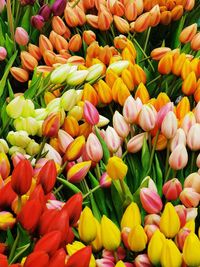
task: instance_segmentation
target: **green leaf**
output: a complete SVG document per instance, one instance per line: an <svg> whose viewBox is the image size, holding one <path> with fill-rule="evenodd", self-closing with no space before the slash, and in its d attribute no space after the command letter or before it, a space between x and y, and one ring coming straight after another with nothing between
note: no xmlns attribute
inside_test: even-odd
<svg viewBox="0 0 200 267"><path fill-rule="evenodd" d="M95 127L95 132L101 144L103 151L103 160L105 164L107 164L110 157L110 153L105 142L101 136L97 127Z"/></svg>
<svg viewBox="0 0 200 267"><path fill-rule="evenodd" d="M123 203L124 201L122 197L119 193L119 190L116 184L117 183L112 183L111 188L111 194L112 200L116 213L118 221L119 223L121 219L121 218L123 214Z"/></svg>
<svg viewBox="0 0 200 267"><path fill-rule="evenodd" d="M137 190L133 195L133 201L136 202L141 208L140 195L140 190L144 187L148 187L148 185L150 177L146 177L143 181L140 186Z"/></svg>
<svg viewBox="0 0 200 267"><path fill-rule="evenodd" d="M155 162L156 178L156 184L159 195L162 196L162 191L163 179L163 175L160 165L157 155L156 153L155 155Z"/></svg>
<svg viewBox="0 0 200 267"><path fill-rule="evenodd" d="M5 45L6 49L9 57L11 57L14 51L14 44L13 40L9 37L7 33L6 32Z"/></svg>
<svg viewBox="0 0 200 267"><path fill-rule="evenodd" d="M7 244L9 248L11 248L14 242L14 238L10 229L9 227L7 230L7 235L6 244Z"/></svg>
<svg viewBox="0 0 200 267"><path fill-rule="evenodd" d="M5 40L4 36L3 32L4 34L3 28L1 23L1 19L0 22L0 38L1 36L0 41L0 46L3 46L4 48L5 44Z"/></svg>
<svg viewBox="0 0 200 267"><path fill-rule="evenodd" d="M172 47L173 49L177 48L180 44L180 42L179 37L181 32L184 27L185 20L185 16L181 16L183 17L179 20L181 21L176 22L174 25L174 30L171 32L173 33L172 36L171 41L172 39Z"/></svg>
<svg viewBox="0 0 200 267"><path fill-rule="evenodd" d="M150 158L150 154L149 149L148 147L146 138L144 138L143 141L142 153L141 158L143 173L146 173L149 167Z"/></svg>
<svg viewBox="0 0 200 267"><path fill-rule="evenodd" d="M76 193L78 193L82 191L77 187L71 183L66 180L63 179L59 177L57 177L57 180L63 184L63 185L67 187L72 191Z"/></svg>
<svg viewBox="0 0 200 267"><path fill-rule="evenodd" d="M26 98L32 99L36 94L36 92L38 92L40 84L42 80L42 72L37 78L36 75L36 71L34 71L33 79L32 80L29 88L25 91L24 96Z"/></svg>
<svg viewBox="0 0 200 267"><path fill-rule="evenodd" d="M31 7L29 4L26 8L25 12L22 18L20 25L28 32L29 32L30 28L30 23L31 11Z"/></svg>
<svg viewBox="0 0 200 267"><path fill-rule="evenodd" d="M15 60L17 55L17 50L12 57L10 59L6 66L2 79L0 81L0 97L2 96L6 82L8 74L9 74L10 69L12 66Z"/></svg>
<svg viewBox="0 0 200 267"><path fill-rule="evenodd" d="M9 96L10 101L14 99L14 92L13 91L9 80L7 80L7 84L8 88Z"/></svg>

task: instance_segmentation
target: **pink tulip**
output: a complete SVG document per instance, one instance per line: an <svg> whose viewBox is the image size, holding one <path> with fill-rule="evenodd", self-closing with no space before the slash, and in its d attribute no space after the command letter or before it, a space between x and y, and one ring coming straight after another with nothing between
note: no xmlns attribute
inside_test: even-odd
<svg viewBox="0 0 200 267"><path fill-rule="evenodd" d="M96 262L97 267L114 267L115 265L116 264L108 259L103 258L101 259L97 259Z"/></svg>
<svg viewBox="0 0 200 267"><path fill-rule="evenodd" d="M115 258L112 251L109 251L105 249L102 251L102 257L105 259L107 259L113 262L115 262Z"/></svg>
<svg viewBox="0 0 200 267"><path fill-rule="evenodd" d="M86 122L91 125L93 126L97 124L98 124L99 120L99 114L97 110L93 104L86 100L84 103L83 116Z"/></svg>
<svg viewBox="0 0 200 267"><path fill-rule="evenodd" d="M18 45L25 46L28 44L29 38L27 31L23 28L21 27L17 27L15 31L15 40Z"/></svg>
<svg viewBox="0 0 200 267"><path fill-rule="evenodd" d="M136 267L151 267L153 266L150 261L147 255L148 254L141 254L136 257L134 262L135 266Z"/></svg>
<svg viewBox="0 0 200 267"><path fill-rule="evenodd" d="M61 210L64 204L63 202L56 200L48 200L48 202L46 204L47 209L52 210L52 209L55 210Z"/></svg>
<svg viewBox="0 0 200 267"><path fill-rule="evenodd" d="M176 132L174 136L171 140L170 147L171 151L173 151L176 147L177 145L182 144L185 146L186 146L186 135L183 129L181 128L179 128Z"/></svg>
<svg viewBox="0 0 200 267"><path fill-rule="evenodd" d="M120 138L114 128L113 128L109 126L108 126L105 133L105 141L110 152L113 153L114 153L119 149L121 142Z"/></svg>
<svg viewBox="0 0 200 267"><path fill-rule="evenodd" d="M194 151L200 150L200 124L198 123L194 123L196 124L192 125L188 132L187 137L187 144L190 149Z"/></svg>
<svg viewBox="0 0 200 267"><path fill-rule="evenodd" d="M181 127L184 131L186 135L187 135L187 134L190 129L196 122L196 120L193 112L190 112L186 114L182 121L181 126Z"/></svg>
<svg viewBox="0 0 200 267"><path fill-rule="evenodd" d="M191 220L195 220L198 214L198 209L196 208L187 208L186 211L187 211L186 222L190 221Z"/></svg>
<svg viewBox="0 0 200 267"><path fill-rule="evenodd" d="M169 111L173 111L174 106L172 102L169 102L160 109L157 114L157 124L158 128L160 128L162 123L164 119L168 113Z"/></svg>
<svg viewBox="0 0 200 267"><path fill-rule="evenodd" d="M154 225L159 227L160 223L160 217L161 219L160 215L156 214L150 214L145 216L145 220L143 221L145 221L145 225Z"/></svg>
<svg viewBox="0 0 200 267"><path fill-rule="evenodd" d="M126 100L124 104L123 111L123 115L126 121L131 124L135 123L137 119L139 113L138 110L136 102L136 100L130 95Z"/></svg>
<svg viewBox="0 0 200 267"><path fill-rule="evenodd" d="M122 147L120 146L118 150L115 152L115 156L117 156L117 157L121 158L123 153L122 152Z"/></svg>
<svg viewBox="0 0 200 267"><path fill-rule="evenodd" d="M101 177L99 182L101 187L103 188L107 188L111 186L112 182L112 180L108 175L106 171Z"/></svg>
<svg viewBox="0 0 200 267"><path fill-rule="evenodd" d="M196 192L195 192L193 188L184 188L180 195L180 199L183 204L184 205L188 208L197 207L199 203L200 199L200 194Z"/></svg>
<svg viewBox="0 0 200 267"><path fill-rule="evenodd" d="M175 209L179 217L181 226L182 227L186 224L187 210L184 205L177 205L176 207L175 205Z"/></svg>
<svg viewBox="0 0 200 267"><path fill-rule="evenodd" d="M182 186L178 179L176 178L170 180L164 184L162 190L164 195L166 199L170 201L172 200L176 200L179 196L182 190Z"/></svg>
<svg viewBox="0 0 200 267"><path fill-rule="evenodd" d="M45 158L51 160L49 159L53 159L55 163L56 163L61 166L62 164L62 159L59 153L50 145L46 143L44 148L42 152L42 153L47 152L48 152L46 156L45 157Z"/></svg>
<svg viewBox="0 0 200 267"><path fill-rule="evenodd" d="M25 156L22 154L18 152L15 152L12 156L12 158L11 156L12 162L14 167L18 164L20 160L25 159Z"/></svg>
<svg viewBox="0 0 200 267"><path fill-rule="evenodd" d="M127 267L134 267L134 265L133 264L128 262L124 262L124 265Z"/></svg>
<svg viewBox="0 0 200 267"><path fill-rule="evenodd" d="M43 166L47 163L48 159L44 158L40 158L37 162L34 169L34 177L38 177L37 176Z"/></svg>
<svg viewBox="0 0 200 267"><path fill-rule="evenodd" d="M0 61L2 61L6 58L7 54L7 52L5 48L1 46L0 47Z"/></svg>
<svg viewBox="0 0 200 267"><path fill-rule="evenodd" d="M162 201L159 195L154 191L148 188L142 188L140 191L140 198L142 205L146 212L151 213L149 214L158 213L162 210L162 205L163 207Z"/></svg>
<svg viewBox="0 0 200 267"><path fill-rule="evenodd" d="M161 125L161 133L168 139L169 139L173 138L177 130L178 125L177 123L177 119L173 111L169 111L166 115Z"/></svg>
<svg viewBox="0 0 200 267"><path fill-rule="evenodd" d="M188 236L191 231L192 230L190 230L187 228L182 228L178 233L175 238L175 241L178 247L182 252L185 241L186 237Z"/></svg>
<svg viewBox="0 0 200 267"><path fill-rule="evenodd" d="M0 0L0 14L4 9L4 8L6 5L6 1L4 0Z"/></svg>
<svg viewBox="0 0 200 267"><path fill-rule="evenodd" d="M60 129L58 132L58 141L59 149L63 152L61 153L65 153L66 150L68 146L74 139L71 135L64 131L65 130Z"/></svg>
<svg viewBox="0 0 200 267"><path fill-rule="evenodd" d="M130 127L128 123L126 121L124 117L117 111L115 111L113 118L113 126L116 131L120 137L125 138L127 137L130 131Z"/></svg>
<svg viewBox="0 0 200 267"><path fill-rule="evenodd" d="M159 230L159 227L155 225L151 224L152 225L145 225L144 229L146 234L148 238L148 240L149 242L151 238L154 233L158 228Z"/></svg>
<svg viewBox="0 0 200 267"><path fill-rule="evenodd" d="M102 159L103 155L103 150L100 142L96 135L94 133L90 133L90 135L88 137L86 144L86 151L90 159L91 160L95 162L99 162Z"/></svg>
<svg viewBox="0 0 200 267"><path fill-rule="evenodd" d="M193 172L195 173L192 173L188 176L186 178L184 182L184 188L192 188L198 193L200 193L200 176L197 172Z"/></svg>
<svg viewBox="0 0 200 267"><path fill-rule="evenodd" d="M155 109L152 105L143 105L138 117L138 121L139 125L143 130L147 132L152 130L155 127L157 118L157 113Z"/></svg>
<svg viewBox="0 0 200 267"><path fill-rule="evenodd" d="M130 139L127 144L127 149L129 153L136 153L141 150L143 145L144 139L145 137L147 140L148 136L146 132L144 133L142 133L138 134Z"/></svg>
<svg viewBox="0 0 200 267"><path fill-rule="evenodd" d="M172 152L169 158L169 164L172 169L177 170L183 169L187 164L188 160L188 154L186 149L184 145L183 144L179 144Z"/></svg>

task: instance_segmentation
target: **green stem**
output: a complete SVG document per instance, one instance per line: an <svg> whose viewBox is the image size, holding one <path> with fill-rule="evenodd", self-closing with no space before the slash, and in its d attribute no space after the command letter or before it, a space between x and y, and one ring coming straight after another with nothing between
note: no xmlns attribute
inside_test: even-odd
<svg viewBox="0 0 200 267"><path fill-rule="evenodd" d="M63 172L68 163L68 161L65 161L65 162L61 167L58 173L58 176Z"/></svg>
<svg viewBox="0 0 200 267"><path fill-rule="evenodd" d="M15 51L16 49L16 47L14 35L14 26L12 12L11 5L11 1L9 0L7 0L7 14L9 27L10 29L11 37L14 43Z"/></svg>
<svg viewBox="0 0 200 267"><path fill-rule="evenodd" d="M62 184L70 189L75 193L79 193L82 191L80 189L73 184L66 180L59 177L57 177L57 181L61 182Z"/></svg>
<svg viewBox="0 0 200 267"><path fill-rule="evenodd" d="M101 175L99 164L99 163L96 164L96 169L98 181L100 179Z"/></svg>
<svg viewBox="0 0 200 267"><path fill-rule="evenodd" d="M126 190L124 185L124 181L120 179L119 180L122 191L123 195L126 196Z"/></svg>
<svg viewBox="0 0 200 267"><path fill-rule="evenodd" d="M165 162L165 169L164 176L165 178L167 173L169 161L170 147L170 143L168 140L167 145L166 159Z"/></svg>
<svg viewBox="0 0 200 267"><path fill-rule="evenodd" d="M153 146L153 150L152 148L150 159L149 168L146 175L148 176L151 171L153 160L154 156L157 143L159 134L160 133L160 129L159 129L156 134L155 140Z"/></svg>
<svg viewBox="0 0 200 267"><path fill-rule="evenodd" d="M128 153L128 151L127 150L123 153L122 158L123 160Z"/></svg>
<svg viewBox="0 0 200 267"><path fill-rule="evenodd" d="M146 57L140 60L139 63L141 63L151 58L149 55L148 57Z"/></svg>
<svg viewBox="0 0 200 267"><path fill-rule="evenodd" d="M63 187L63 184L62 184L53 192L55 196Z"/></svg>
<svg viewBox="0 0 200 267"><path fill-rule="evenodd" d="M73 8L77 5L79 5L77 4L81 1L80 0L76 0L75 3L70 7Z"/></svg>
<svg viewBox="0 0 200 267"><path fill-rule="evenodd" d="M149 149L151 153L152 146L151 133L149 131L148 135Z"/></svg>
<svg viewBox="0 0 200 267"><path fill-rule="evenodd" d="M147 82L147 86L151 85L151 84L160 79L162 75L160 75L158 76L152 80L148 83Z"/></svg>
<svg viewBox="0 0 200 267"><path fill-rule="evenodd" d="M167 182L171 171L171 167L169 167L165 178L164 183L166 183Z"/></svg>
<svg viewBox="0 0 200 267"><path fill-rule="evenodd" d="M86 193L83 197L83 199L87 198L89 196L101 187L100 185L97 186L93 188L94 189L88 190L90 191Z"/></svg>
<svg viewBox="0 0 200 267"><path fill-rule="evenodd" d="M41 142L40 150L36 158L36 162L40 159L42 152L47 141L47 137L43 137L42 144Z"/></svg>
<svg viewBox="0 0 200 267"><path fill-rule="evenodd" d="M149 27L147 31L147 33L144 47L144 52L146 52L147 47L150 35L151 31L151 27Z"/></svg>
<svg viewBox="0 0 200 267"><path fill-rule="evenodd" d="M190 172L191 174L193 172L193 168L195 160L195 151L192 151L191 159Z"/></svg>
<svg viewBox="0 0 200 267"><path fill-rule="evenodd" d="M13 244L10 254L8 260L9 262L9 264L14 256L16 249L19 239L20 235L19 230L17 230L17 235Z"/></svg>

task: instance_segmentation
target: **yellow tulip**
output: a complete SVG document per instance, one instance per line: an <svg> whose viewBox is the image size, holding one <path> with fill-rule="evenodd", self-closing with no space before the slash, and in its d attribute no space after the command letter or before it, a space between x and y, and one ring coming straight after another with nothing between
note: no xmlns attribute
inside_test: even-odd
<svg viewBox="0 0 200 267"><path fill-rule="evenodd" d="M120 260L120 262L119 260L115 266L116 267L126 267L126 266L123 261Z"/></svg>
<svg viewBox="0 0 200 267"><path fill-rule="evenodd" d="M95 218L94 217L95 221L97 230L97 232L95 240L93 240L91 244L94 251L98 251L101 250L102 246L101 230L101 226L97 219Z"/></svg>
<svg viewBox="0 0 200 267"><path fill-rule="evenodd" d="M123 227L128 227L132 229L134 227L141 224L141 216L140 211L137 204L133 202L126 208L126 209L122 217L121 224L121 229L125 228Z"/></svg>
<svg viewBox="0 0 200 267"><path fill-rule="evenodd" d="M106 167L107 174L113 179L115 180L118 179L124 179L125 175L126 176L128 169L127 165L124 163L122 159L116 156L114 156L110 158Z"/></svg>
<svg viewBox="0 0 200 267"><path fill-rule="evenodd" d="M104 215L103 216L101 222L101 234L103 247L108 250L112 251L116 250L119 246L121 241L121 235L120 231L116 225L109 219Z"/></svg>
<svg viewBox="0 0 200 267"><path fill-rule="evenodd" d="M148 239L146 234L142 226L140 225L136 225L131 231L128 236L128 243L130 247L131 250L135 252L139 252L144 250L146 246Z"/></svg>
<svg viewBox="0 0 200 267"><path fill-rule="evenodd" d="M165 236L158 230L156 230L151 238L149 243L148 246L148 256L150 260L154 265L158 265L160 262L162 248L165 241Z"/></svg>
<svg viewBox="0 0 200 267"><path fill-rule="evenodd" d="M183 251L183 258L185 262L188 266L199 266L200 264L200 241L195 233L191 232L187 237L184 244Z"/></svg>
<svg viewBox="0 0 200 267"><path fill-rule="evenodd" d="M160 225L160 229L163 234L168 238L173 238L178 232L180 228L180 220L178 215L173 205L169 202L165 205L165 206L164 210L161 216Z"/></svg>
<svg viewBox="0 0 200 267"><path fill-rule="evenodd" d="M180 267L182 263L182 256L179 250L175 244L172 240L166 239L163 246L161 254L161 263L162 267Z"/></svg>
<svg viewBox="0 0 200 267"><path fill-rule="evenodd" d="M194 233L195 231L195 221L193 220L189 220L184 226L184 228L186 228L190 230L190 231Z"/></svg>

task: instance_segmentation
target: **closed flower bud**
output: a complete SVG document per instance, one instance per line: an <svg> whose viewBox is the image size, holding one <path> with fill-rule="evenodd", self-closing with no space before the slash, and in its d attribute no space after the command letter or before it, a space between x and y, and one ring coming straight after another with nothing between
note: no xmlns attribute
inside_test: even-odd
<svg viewBox="0 0 200 267"><path fill-rule="evenodd" d="M145 96L144 97L140 97L137 92L139 87L141 87L141 94L143 94L146 88L144 85L146 82L146 74L142 68L137 64L135 64L134 66L133 64L132 70L130 69L131 72L133 76L134 83L135 85L139 85L136 92L135 96L135 100L138 96L141 100L144 99L147 99L147 94L149 98L149 94L146 93L148 92L145 92ZM144 103L143 100L142 102Z"/></svg>
<svg viewBox="0 0 200 267"><path fill-rule="evenodd" d="M181 266L182 260L182 256L180 252L175 244L172 240L166 239L163 245L162 251L161 254L161 265L164 266L168 267L175 266Z"/></svg>
<svg viewBox="0 0 200 267"><path fill-rule="evenodd" d="M180 228L180 222L179 217L173 205L169 202L165 205L165 206L164 210L161 216L160 225L160 229L163 234L168 238L173 238L178 232Z"/></svg>
<svg viewBox="0 0 200 267"><path fill-rule="evenodd" d="M140 191L140 198L143 208L149 213L159 213L161 211L162 207L162 201L159 195L154 191L148 188L142 188Z"/></svg>
<svg viewBox="0 0 200 267"><path fill-rule="evenodd" d="M98 139L95 134L91 133L88 137L86 144L86 150L88 155L90 159L91 160L95 162L99 162L102 159L103 155L103 150L101 145Z"/></svg>
<svg viewBox="0 0 200 267"><path fill-rule="evenodd" d="M101 259L97 259L96 261L97 267L114 267L115 266L114 262L109 259L103 258Z"/></svg>
<svg viewBox="0 0 200 267"><path fill-rule="evenodd" d="M92 251L91 247L87 246L89 247L85 247L77 251L72 255L69 258L67 262L66 267L80 266L81 267L87 267L89 266L92 253ZM80 260L81 258L81 262Z"/></svg>
<svg viewBox="0 0 200 267"><path fill-rule="evenodd" d="M143 130L148 132L148 131L152 130L155 126L157 117L156 111L153 106L145 105L143 105L138 117L138 122L140 126Z"/></svg>
<svg viewBox="0 0 200 267"><path fill-rule="evenodd" d="M37 252L33 252L28 255L25 261L24 266L25 267L31 267L37 265L39 267L45 267L49 265L49 258L48 254L43 251L35 251Z"/></svg>
<svg viewBox="0 0 200 267"><path fill-rule="evenodd" d="M199 51L200 49L200 32L198 32L193 38L191 42L191 46L192 50L197 51Z"/></svg>
<svg viewBox="0 0 200 267"><path fill-rule="evenodd" d="M15 98L7 105L6 110L7 114L12 118L15 119L21 116L23 109L24 106L26 102L24 96L18 96Z"/></svg>
<svg viewBox="0 0 200 267"><path fill-rule="evenodd" d="M0 152L0 177L4 180L9 176L10 172L10 163L7 156L4 152Z"/></svg>
<svg viewBox="0 0 200 267"><path fill-rule="evenodd" d="M177 170L183 169L187 164L188 160L188 154L184 144L180 144L176 146L172 152L169 158L169 164L172 169Z"/></svg>
<svg viewBox="0 0 200 267"><path fill-rule="evenodd" d="M87 69L89 73L88 74L86 78L86 81L89 82L97 80L103 73L104 67L104 65L100 63L101 64L95 64L89 68Z"/></svg>
<svg viewBox="0 0 200 267"><path fill-rule="evenodd" d="M160 74L165 75L169 74L172 70L173 62L173 58L172 53L168 52L170 53L165 53L167 54L163 56L160 60L158 65L158 69L159 73L162 73Z"/></svg>
<svg viewBox="0 0 200 267"><path fill-rule="evenodd" d="M29 37L27 31L21 27L17 27L15 31L15 40L17 44L22 46L26 46L29 40Z"/></svg>
<svg viewBox="0 0 200 267"><path fill-rule="evenodd" d="M199 138L200 130L200 124L196 123L197 124L192 125L188 132L187 137L187 144L191 150L196 151L200 149L200 142L198 136Z"/></svg>
<svg viewBox="0 0 200 267"><path fill-rule="evenodd" d="M164 136L168 139L169 139L173 138L177 130L178 125L177 124L177 119L174 113L175 112L169 111L165 117L162 123L161 127L161 131Z"/></svg>
<svg viewBox="0 0 200 267"><path fill-rule="evenodd" d="M200 193L200 175L196 172L194 172L187 176L184 182L184 188L192 188L198 193Z"/></svg>
<svg viewBox="0 0 200 267"><path fill-rule="evenodd" d="M145 137L147 140L148 136L147 133L142 133L138 134L130 139L127 144L127 151L130 153L136 153L141 150L143 145L144 139Z"/></svg>
<svg viewBox="0 0 200 267"><path fill-rule="evenodd" d="M92 105L96 106L98 103L98 96L96 91L89 83L85 83L83 91L82 100L82 101L86 102L84 101L86 100L90 102L94 104Z"/></svg>
<svg viewBox="0 0 200 267"><path fill-rule="evenodd" d="M6 231L6 230L10 228L11 229L14 225L16 221L17 220L13 217L12 213L4 211L1 211L0 214L0 230Z"/></svg>
<svg viewBox="0 0 200 267"><path fill-rule="evenodd" d="M54 267L58 266L61 267L65 267L66 252L65 251L62 247L61 249L57 250L53 255L50 260L50 262L48 267Z"/></svg>
<svg viewBox="0 0 200 267"><path fill-rule="evenodd" d="M0 139L0 152L3 152L7 154L9 150L8 144L7 144L6 140L2 139Z"/></svg>
<svg viewBox="0 0 200 267"><path fill-rule="evenodd" d="M133 202L126 208L126 209L122 217L121 222L121 229L125 228L123 227L128 227L132 229L137 225L140 225L141 223L141 216L140 211L137 204Z"/></svg>
<svg viewBox="0 0 200 267"><path fill-rule="evenodd" d="M198 266L200 263L200 257L199 253L200 247L200 242L198 238L195 234L191 232L186 238L185 243L184 241L183 254L183 258L185 262L188 266ZM192 250L192 254L191 252Z"/></svg>
<svg viewBox="0 0 200 267"><path fill-rule="evenodd" d="M187 210L184 205L177 205L176 207L175 205L175 209L179 217L181 226L182 227L186 224Z"/></svg>
<svg viewBox="0 0 200 267"><path fill-rule="evenodd" d="M28 51L38 62L40 60L42 56L40 51L39 47L33 44L29 43L28 47Z"/></svg>
<svg viewBox="0 0 200 267"><path fill-rule="evenodd" d="M82 40L80 34L77 34L72 37L71 38L69 41L69 44L68 49L73 52L76 52L80 50L82 45Z"/></svg>
<svg viewBox="0 0 200 267"><path fill-rule="evenodd" d="M67 28L67 27L63 21L59 16L54 16L52 20L52 27L53 31L60 35L62 35L66 32Z"/></svg>
<svg viewBox="0 0 200 267"><path fill-rule="evenodd" d="M67 76L67 84L71 86L76 86L84 82L88 74L88 71L86 70L78 70L76 71L75 71L71 73Z"/></svg>
<svg viewBox="0 0 200 267"><path fill-rule="evenodd" d="M29 78L29 74L28 71L25 70L21 68L16 67L12 67L10 70L11 73L14 78L18 81L24 83L22 82L27 82Z"/></svg>
<svg viewBox="0 0 200 267"><path fill-rule="evenodd" d="M125 138L128 136L130 129L129 125L125 120L123 116L117 111L115 111L113 118L113 124L114 128L120 137Z"/></svg>
<svg viewBox="0 0 200 267"><path fill-rule="evenodd" d="M167 47L158 47L160 48L156 48L152 50L151 55L152 59L158 61L167 53L171 51L171 49Z"/></svg>
<svg viewBox="0 0 200 267"><path fill-rule="evenodd" d="M117 29L120 33L124 34L129 32L129 23L124 19L118 16L114 15L114 22Z"/></svg>
<svg viewBox="0 0 200 267"><path fill-rule="evenodd" d="M109 65L109 68L108 66L107 71L109 70L113 70L116 74L120 75L124 69L128 68L129 64L129 62L125 60L121 60L116 62L115 62Z"/></svg>
<svg viewBox="0 0 200 267"><path fill-rule="evenodd" d="M151 14L148 12L146 12L144 13L137 18L134 25L134 30L137 32L143 32L150 26L151 20Z"/></svg>
<svg viewBox="0 0 200 267"><path fill-rule="evenodd" d="M70 181L72 183L78 183L84 179L88 172L91 166L91 161L83 161L83 162L75 164L75 165L71 167L67 173L67 177L68 181Z"/></svg>
<svg viewBox="0 0 200 267"><path fill-rule="evenodd" d="M33 140L32 139L26 148L26 152L31 156L38 154L40 149L40 145Z"/></svg>
<svg viewBox="0 0 200 267"><path fill-rule="evenodd" d="M53 12L54 16L59 16L63 15L66 5L66 0L55 0L55 1L51 8L52 12Z"/></svg>
<svg viewBox="0 0 200 267"><path fill-rule="evenodd" d="M186 114L190 112L190 103L188 97L183 97L179 103L178 104L176 108L176 115L179 120L180 120L184 118Z"/></svg>
<svg viewBox="0 0 200 267"><path fill-rule="evenodd" d="M139 111L137 106L136 103L135 99L131 96L129 96L126 100L124 104L123 111L123 115L127 122L132 124L132 123L136 122L138 115Z"/></svg>
<svg viewBox="0 0 200 267"><path fill-rule="evenodd" d="M86 101L85 102L84 104L83 115L86 122L93 126L97 124L99 121L99 114L97 110L90 102Z"/></svg>
<svg viewBox="0 0 200 267"><path fill-rule="evenodd" d="M116 156L112 156L114 157L109 158L108 163L106 167L107 174L114 180L118 179L122 180L126 176L128 169L127 165L124 163L122 159Z"/></svg>
<svg viewBox="0 0 200 267"><path fill-rule="evenodd" d="M163 185L163 189L162 190L164 195L166 199L170 201L172 200L176 200L179 196L182 190L182 186L178 179L177 178L173 178L175 179L170 180Z"/></svg>
<svg viewBox="0 0 200 267"><path fill-rule="evenodd" d="M126 20L133 21L136 19L137 15L137 9L136 2L129 2L129 0L125 6L125 17L128 19Z"/></svg>
<svg viewBox="0 0 200 267"><path fill-rule="evenodd" d="M71 89L69 90L62 95L61 100L61 104L60 102L61 107L63 107L65 111L69 111L70 110L76 105L77 101L77 96L78 98L77 91L75 89Z"/></svg>
<svg viewBox="0 0 200 267"><path fill-rule="evenodd" d="M42 128L42 132L43 136L48 137L53 137L57 136L59 128L60 128L60 115L57 111L57 113L52 113L47 117L43 123Z"/></svg>
<svg viewBox="0 0 200 267"><path fill-rule="evenodd" d="M14 146L18 146L22 148L26 148L31 140L28 136L27 132L23 131L18 131L16 132L10 131L7 136L7 140L10 144Z"/></svg>
<svg viewBox="0 0 200 267"><path fill-rule="evenodd" d="M45 21L44 23L44 18L40 15L34 15L36 16L32 16L31 19L31 25L35 28L39 30L41 30L43 28Z"/></svg>
<svg viewBox="0 0 200 267"><path fill-rule="evenodd" d="M42 16L43 17L45 22L49 20L51 13L51 9L49 5L45 4L39 9L38 15Z"/></svg>
<svg viewBox="0 0 200 267"><path fill-rule="evenodd" d="M46 36L41 34L39 38L39 46L41 54L43 55L46 50L48 50L53 51L53 47L51 42L50 41Z"/></svg>
<svg viewBox="0 0 200 267"><path fill-rule="evenodd" d="M37 135L38 131L39 131L40 125L37 120L31 117L26 118L20 117L16 119L15 118L14 125L16 130L19 131L24 131L28 133L26 134L33 135L31 136Z"/></svg>
<svg viewBox="0 0 200 267"><path fill-rule="evenodd" d="M58 132L58 142L59 148L64 154L69 144L74 140L73 137L63 130L60 129Z"/></svg>
<svg viewBox="0 0 200 267"><path fill-rule="evenodd" d="M79 158L81 155L83 151L85 144L85 137L82 135L80 136L75 139L68 145L66 150L65 153L65 159L68 161L73 161Z"/></svg>
<svg viewBox="0 0 200 267"><path fill-rule="evenodd" d="M83 39L85 43L89 46L92 42L96 40L96 35L93 31L89 30L88 31L84 31L83 34Z"/></svg>
<svg viewBox="0 0 200 267"><path fill-rule="evenodd" d="M184 129L179 128L176 133L174 137L173 137L171 141L170 146L171 151L173 151L176 147L177 145L182 144L185 146L186 144L186 136L184 131L182 130Z"/></svg>
<svg viewBox="0 0 200 267"><path fill-rule="evenodd" d="M128 236L128 243L130 247L131 250L135 252L139 252L144 250L146 246L147 242L147 236L142 226L140 225L136 225L131 231Z"/></svg>
<svg viewBox="0 0 200 267"><path fill-rule="evenodd" d="M197 87L197 83L196 76L194 71L190 72L189 74L183 82L182 87L182 91L185 95L189 96L187 95L192 95L195 91Z"/></svg>
<svg viewBox="0 0 200 267"><path fill-rule="evenodd" d="M197 207L199 203L200 199L200 194L196 192L193 188L184 188L180 195L180 197L179 197L182 203L188 208Z"/></svg>
<svg viewBox="0 0 200 267"><path fill-rule="evenodd" d="M85 243L89 243L95 239L97 234L97 229L94 216L93 215L91 210L87 207L85 207L85 208L82 212L80 218L78 228L79 235L81 240L85 242Z"/></svg>
<svg viewBox="0 0 200 267"><path fill-rule="evenodd" d="M111 88L107 85L107 83L102 80L101 79L98 83L97 88L97 95L100 102L104 104L109 104L112 100L113 99L112 96L112 92Z"/></svg>
<svg viewBox="0 0 200 267"><path fill-rule="evenodd" d="M121 241L120 231L116 225L109 219L104 215L103 216L101 220L101 227L102 243L104 248L111 251L115 251L119 246Z"/></svg>
<svg viewBox="0 0 200 267"><path fill-rule="evenodd" d="M148 251L148 256L152 264L156 265L160 263L162 249L165 241L165 236L159 231L161 230L156 230L150 240L149 245L148 243L148 248L147 253Z"/></svg>
<svg viewBox="0 0 200 267"><path fill-rule="evenodd" d="M104 188L110 187L112 183L112 179L110 178L106 172L104 173L103 174L100 178L100 179L99 183L102 188L103 188L106 187Z"/></svg>
<svg viewBox="0 0 200 267"><path fill-rule="evenodd" d="M197 24L195 23L183 29L179 37L179 39L181 42L182 43L187 44L185 43L191 42L197 31Z"/></svg>
<svg viewBox="0 0 200 267"><path fill-rule="evenodd" d="M168 113L169 113L171 110L172 112L174 107L172 102L170 102L161 107L157 114L157 124L159 128L160 128L163 122L163 121Z"/></svg>
<svg viewBox="0 0 200 267"><path fill-rule="evenodd" d="M145 266L147 267L151 267L152 265L147 255L148 254L141 254L137 256L134 261L134 266L137 267Z"/></svg>
<svg viewBox="0 0 200 267"><path fill-rule="evenodd" d="M35 67L39 66L38 65L38 63L36 59L29 53L25 51L22 51L20 55L21 61L23 68L27 69L25 70L33 71Z"/></svg>
<svg viewBox="0 0 200 267"><path fill-rule="evenodd" d="M190 233L191 232L190 230L186 228L182 228L178 233L175 238L175 240L176 244L181 251L183 250L184 244L187 237Z"/></svg>
<svg viewBox="0 0 200 267"><path fill-rule="evenodd" d="M66 64L62 65L54 70L51 74L50 79L51 79L51 83L55 84L59 84L63 83L66 79L71 68L70 65Z"/></svg>

